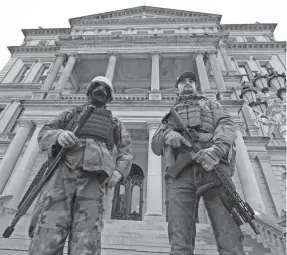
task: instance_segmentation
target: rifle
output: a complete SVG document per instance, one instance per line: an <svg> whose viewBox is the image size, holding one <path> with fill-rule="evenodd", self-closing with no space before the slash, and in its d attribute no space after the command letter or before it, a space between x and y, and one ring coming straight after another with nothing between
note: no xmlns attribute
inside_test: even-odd
<svg viewBox="0 0 287 255"><path fill-rule="evenodd" d="M194 129L189 130L183 122L180 117L175 110L173 107L170 111L170 114L174 120L177 125L183 130L182 135L185 139L189 141L191 145L191 147L184 146L181 150L179 150L180 154L178 156L176 161L171 167L167 169L166 174L172 177L172 178L176 178L180 173L183 169L186 166L190 163L191 163L193 156L201 149L202 149L201 145L198 143L199 139L198 135Z"/></svg>
<svg viewBox="0 0 287 255"><path fill-rule="evenodd" d="M244 202L240 197L230 182L222 172L217 168L213 170L212 169L211 173L213 177L213 181L197 189L196 195L199 197L204 193L209 190L216 187L220 189L220 198L223 204L228 211L232 216L237 226L243 225L243 222L248 223L255 233L258 234L260 233L253 222L255 213L248 203ZM183 122L180 117L174 109L171 109L170 113L176 123L183 131L182 136L190 142L192 146L191 148L187 147L183 153L179 155L172 167L167 170L167 174L172 177L176 178L178 174L182 171L184 167L191 163L193 157L201 148L198 142L198 135L194 129L188 130L187 126Z"/></svg>
<svg viewBox="0 0 287 255"><path fill-rule="evenodd" d="M58 164L68 149L69 148L61 148L61 149L55 158L48 167L45 172L42 178L37 185L36 184L23 202L22 200L19 206L18 206L16 214L9 227L8 226L2 235L5 238L9 238L12 233L13 233L14 229L15 226L20 219L27 211L36 198L43 187L52 175ZM86 111L80 121L72 132L76 135L81 129L90 116L94 109L94 107L90 105L89 105Z"/></svg>

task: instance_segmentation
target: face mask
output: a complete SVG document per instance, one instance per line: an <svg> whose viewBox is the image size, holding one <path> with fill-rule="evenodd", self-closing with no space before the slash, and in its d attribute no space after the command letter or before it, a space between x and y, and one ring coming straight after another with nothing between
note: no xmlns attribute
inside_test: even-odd
<svg viewBox="0 0 287 255"><path fill-rule="evenodd" d="M94 90L91 91L90 95L91 103L96 106L102 106L106 104L108 98L108 94L107 89L106 87L102 85L97 85Z"/></svg>

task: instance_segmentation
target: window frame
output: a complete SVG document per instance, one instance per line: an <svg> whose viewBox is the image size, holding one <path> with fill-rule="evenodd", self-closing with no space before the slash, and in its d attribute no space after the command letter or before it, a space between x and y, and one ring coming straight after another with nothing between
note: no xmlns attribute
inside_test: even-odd
<svg viewBox="0 0 287 255"><path fill-rule="evenodd" d="M25 80L28 76L31 70L32 64L27 64L25 63L20 70L16 76L13 81L15 83L24 83ZM24 74L26 75L23 75Z"/></svg>
<svg viewBox="0 0 287 255"><path fill-rule="evenodd" d="M243 61L237 61L238 71L239 74L244 75L242 78L242 81L244 81L248 83L250 83L253 77L252 71L250 69L246 61L242 62ZM243 67L246 72L246 74L242 74L240 70L241 67ZM245 80L246 77L249 80Z"/></svg>
<svg viewBox="0 0 287 255"><path fill-rule="evenodd" d="M44 84L45 81L50 71L52 64L53 63L43 63L41 66L41 67L37 73L34 79L33 78L33 83L38 83ZM47 75L43 75L43 71L45 70L45 68L47 71ZM44 81L41 83L40 80L42 76L42 78L45 77ZM49 69L47 69L46 68L47 68Z"/></svg>

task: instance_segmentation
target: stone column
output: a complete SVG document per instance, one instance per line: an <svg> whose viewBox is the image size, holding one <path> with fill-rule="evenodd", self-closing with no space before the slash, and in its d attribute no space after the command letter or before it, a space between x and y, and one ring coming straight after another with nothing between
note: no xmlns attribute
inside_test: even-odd
<svg viewBox="0 0 287 255"><path fill-rule="evenodd" d="M30 132L33 127L34 127L34 123L32 121L24 120L20 120L19 122L20 126L17 133L14 138L11 142L9 147L2 160L0 164L0 193L2 193L10 176L11 175L23 148Z"/></svg>
<svg viewBox="0 0 287 255"><path fill-rule="evenodd" d="M211 66L212 71L214 76L215 81L218 92L226 91L225 83L222 75L220 67L219 68L215 53L209 53L209 59Z"/></svg>
<svg viewBox="0 0 287 255"><path fill-rule="evenodd" d="M202 53L198 53L200 52L196 53L195 54L195 58L197 69L198 74L200 83L201 91L201 93L203 93L210 90L210 86L208 77L205 66L203 59L203 57Z"/></svg>
<svg viewBox="0 0 287 255"><path fill-rule="evenodd" d="M68 61L60 78L57 86L55 90L59 91L63 91L68 80L72 72L74 66L77 60L77 53L71 53L70 52Z"/></svg>
<svg viewBox="0 0 287 255"><path fill-rule="evenodd" d="M13 196L12 200L8 203L6 207L13 209L16 209L19 202L24 191L31 172L32 172L33 166L37 157L39 150L37 138L39 132L43 126L44 125L37 125L35 130L25 151L20 163L17 168L13 173L13 174L4 190L3 194L9 195L13 195Z"/></svg>
<svg viewBox="0 0 287 255"><path fill-rule="evenodd" d="M220 41L219 43L219 47L222 54L225 65L227 70L227 74L232 75L236 73L236 70L234 70L231 64L226 48L226 44L224 42Z"/></svg>
<svg viewBox="0 0 287 255"><path fill-rule="evenodd" d="M162 204L163 206L162 187L162 170L161 157L154 154L151 148L151 143L153 136L156 131L158 127L158 123L148 123L149 133L149 140L148 157L148 161L147 184L147 205L146 203L147 210L145 215L145 219L153 218L153 216L162 216L162 219L164 219L163 211Z"/></svg>
<svg viewBox="0 0 287 255"><path fill-rule="evenodd" d="M275 209L278 215L276 216L280 216L281 210L286 210L286 208L284 208L284 200L282 196L282 194L279 187L277 183L276 176L275 176L271 166L270 161L271 156L267 155L257 155L256 157L262 169L271 196L275 207Z"/></svg>
<svg viewBox="0 0 287 255"><path fill-rule="evenodd" d="M118 52L108 52L109 60L108 66L106 72L105 77L109 79L112 83L113 79L116 65L117 60Z"/></svg>
<svg viewBox="0 0 287 255"><path fill-rule="evenodd" d="M238 172L238 174L242 188L245 200L253 209L259 212L267 213L260 191L254 171L252 165L250 161L249 155L242 136L240 130L237 130L237 138L235 142L236 146L236 165Z"/></svg>
<svg viewBox="0 0 287 255"><path fill-rule="evenodd" d="M159 62L160 52L151 52L152 62L151 82L151 91L156 90L160 91L160 86L159 81L160 83L159 76Z"/></svg>
<svg viewBox="0 0 287 255"><path fill-rule="evenodd" d="M62 53L58 53L57 55L56 53L56 60L45 81L41 88L41 90L48 91L50 90L53 83L61 67L66 59L66 54Z"/></svg>
<svg viewBox="0 0 287 255"><path fill-rule="evenodd" d="M0 133L4 133L9 125L13 119L17 117L17 116L20 112L22 110L22 106L19 100L12 100L5 108L1 113L0 118Z"/></svg>

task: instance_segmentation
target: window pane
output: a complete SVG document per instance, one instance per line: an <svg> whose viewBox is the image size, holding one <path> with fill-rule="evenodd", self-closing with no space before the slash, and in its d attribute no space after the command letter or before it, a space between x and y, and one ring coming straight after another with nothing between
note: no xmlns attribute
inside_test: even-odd
<svg viewBox="0 0 287 255"><path fill-rule="evenodd" d="M136 185L132 189L132 196L131 207L131 211L129 212L134 213L139 213L140 205L140 187Z"/></svg>
<svg viewBox="0 0 287 255"><path fill-rule="evenodd" d="M251 81L250 80L248 76L247 70L246 70L245 66L239 66L239 70L240 74L246 75L243 77L243 81L247 82Z"/></svg>
<svg viewBox="0 0 287 255"><path fill-rule="evenodd" d="M115 212L118 213L125 213L125 187L122 185L120 185L118 197L117 196L116 201Z"/></svg>

